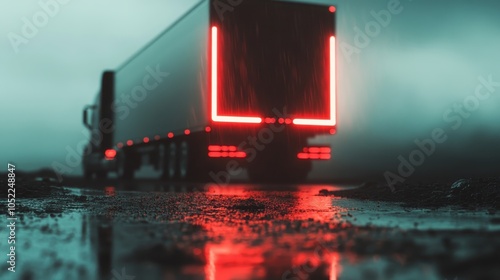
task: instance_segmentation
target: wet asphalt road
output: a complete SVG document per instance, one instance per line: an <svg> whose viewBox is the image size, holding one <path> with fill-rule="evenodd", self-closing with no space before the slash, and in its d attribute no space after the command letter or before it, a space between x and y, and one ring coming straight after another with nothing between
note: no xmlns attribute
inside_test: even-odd
<svg viewBox="0 0 500 280"><path fill-rule="evenodd" d="M16 273L8 272L4 261L0 279L111 279L116 280L167 279L295 279L500 279L499 257L500 247L500 214L447 208L437 210L404 208L394 204L355 200L320 195L320 191L354 187L330 185L262 185L234 184L228 186L143 182L127 185L109 183L98 186L65 186L67 192L45 198L18 199L18 241ZM0 236L7 236L7 228L1 227Z"/></svg>

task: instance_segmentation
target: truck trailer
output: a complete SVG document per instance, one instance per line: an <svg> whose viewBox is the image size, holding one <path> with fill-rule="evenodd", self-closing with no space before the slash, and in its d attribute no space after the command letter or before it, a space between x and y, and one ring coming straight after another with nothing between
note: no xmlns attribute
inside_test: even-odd
<svg viewBox="0 0 500 280"><path fill-rule="evenodd" d="M201 0L156 38L117 69L103 72L100 91L93 104L84 108L83 123L89 128L91 136L83 158L83 170L86 178L103 178L115 171L121 179L132 179L136 170L147 164L161 171L162 177L168 180L212 180L225 183L245 167L251 180L276 180L299 181L306 178L311 169L313 160L331 160L331 148L327 145L308 146L308 139L319 135L336 134L336 67L335 6L268 0Z"/></svg>

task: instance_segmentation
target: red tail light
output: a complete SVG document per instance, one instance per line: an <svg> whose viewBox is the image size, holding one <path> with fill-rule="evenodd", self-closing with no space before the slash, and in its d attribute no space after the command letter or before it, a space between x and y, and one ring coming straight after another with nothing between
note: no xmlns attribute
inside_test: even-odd
<svg viewBox="0 0 500 280"><path fill-rule="evenodd" d="M117 154L116 150L112 149L106 149L104 153L106 161L107 160L113 160L115 158Z"/></svg>
<svg viewBox="0 0 500 280"><path fill-rule="evenodd" d="M301 152L297 154L297 158L300 159L323 160L327 160L331 158L331 148L329 147L305 147L302 152Z"/></svg>
<svg viewBox="0 0 500 280"><path fill-rule="evenodd" d="M238 151L237 147L235 146L215 145L209 145L208 148L208 156L212 158L244 158L246 157L246 153L242 151Z"/></svg>

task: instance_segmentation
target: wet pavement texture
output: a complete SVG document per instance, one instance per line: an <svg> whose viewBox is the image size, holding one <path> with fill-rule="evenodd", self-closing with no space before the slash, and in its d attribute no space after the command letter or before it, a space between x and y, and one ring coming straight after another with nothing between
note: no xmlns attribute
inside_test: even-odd
<svg viewBox="0 0 500 280"><path fill-rule="evenodd" d="M38 196L16 199L18 216L16 273L7 272L8 265L3 261L0 279L111 279L115 280L166 279L287 279L291 280L322 279L500 279L500 214L486 209L465 209L452 206L435 209L408 207L396 203L349 199L331 195L332 191L352 189L357 186L317 185L261 185L239 184L224 186L196 184L142 182L134 184L106 184L98 187L82 186L66 186ZM0 236L7 236L7 227L1 227Z"/></svg>

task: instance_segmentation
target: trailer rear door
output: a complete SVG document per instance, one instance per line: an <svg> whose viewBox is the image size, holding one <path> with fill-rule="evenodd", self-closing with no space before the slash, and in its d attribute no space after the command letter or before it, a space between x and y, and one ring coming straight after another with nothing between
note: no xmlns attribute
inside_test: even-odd
<svg viewBox="0 0 500 280"><path fill-rule="evenodd" d="M295 125L324 126L336 126L335 111L336 92L335 77L335 8L330 6L261 0L221 1L212 2L210 15L211 21L210 68L212 120L216 122L251 123L260 123L266 118L275 116L272 110L285 111L289 114Z"/></svg>

